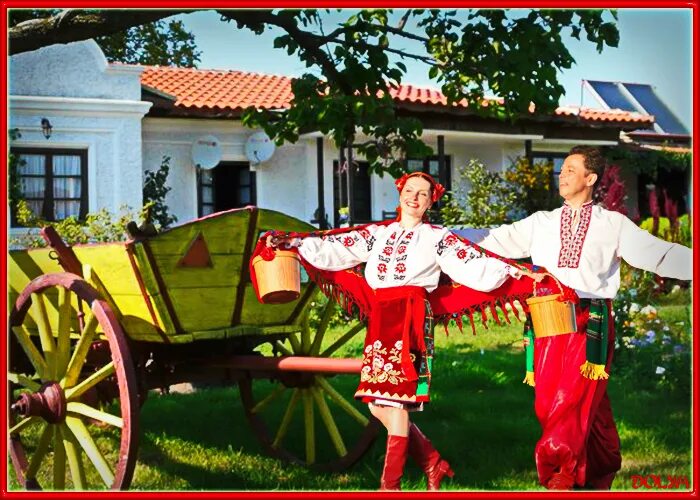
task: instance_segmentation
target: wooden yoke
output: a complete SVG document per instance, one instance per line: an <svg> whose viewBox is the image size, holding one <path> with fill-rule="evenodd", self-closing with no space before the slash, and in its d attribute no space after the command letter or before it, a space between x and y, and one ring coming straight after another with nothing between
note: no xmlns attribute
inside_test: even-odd
<svg viewBox="0 0 700 500"><path fill-rule="evenodd" d="M40 233L42 237L46 242L48 246L52 248L56 252L58 261L62 268L66 271L77 275L83 277L82 265L70 246L67 245L62 239L56 230L51 225L41 228Z"/></svg>

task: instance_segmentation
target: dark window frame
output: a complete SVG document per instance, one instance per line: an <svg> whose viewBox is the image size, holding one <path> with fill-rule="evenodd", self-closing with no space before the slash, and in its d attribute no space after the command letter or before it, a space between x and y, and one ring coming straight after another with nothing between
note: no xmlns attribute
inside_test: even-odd
<svg viewBox="0 0 700 500"><path fill-rule="evenodd" d="M198 218L204 217L204 206L212 206L212 213L216 213L216 175L213 171L218 168L226 168L247 169L249 173L250 184L238 184L235 189L248 188L250 201L240 207L257 204L257 187L256 172L250 169L250 162L240 161L223 161L209 171L212 172L211 183L207 184L202 184L202 169L197 168L196 183L197 181L197 214ZM203 199L203 187L211 187L213 196L211 203L204 203Z"/></svg>
<svg viewBox="0 0 700 500"><path fill-rule="evenodd" d="M57 221L54 217L54 201L80 201L78 220L84 221L88 212L89 189L88 182L88 149L58 148L48 148L15 146L10 148L10 152L18 156L23 155L45 156L45 175L18 175L22 178L44 178L44 198L24 198L33 201L43 201L40 217L51 222ZM79 198L73 198L55 197L53 191L53 182L54 178L80 178L81 185ZM54 175L53 170L53 156L76 156L80 158L80 176L74 175ZM17 222L14 208L11 214L11 227L23 227Z"/></svg>
<svg viewBox="0 0 700 500"><path fill-rule="evenodd" d="M203 183L202 169L198 167L197 170L197 210L198 218L204 217L204 206L212 206L212 213L214 212L215 200L216 193L214 184L213 173L212 174L210 183ZM203 187L210 187L212 191L212 198L211 202L204 203L203 198Z"/></svg>
<svg viewBox="0 0 700 500"><path fill-rule="evenodd" d="M451 188L451 176L452 160L451 155L444 155L445 167L445 178L441 177L439 172L437 176L430 174L430 164L433 160L438 163L438 170L439 168L439 155L432 155L422 158L407 158L404 163L405 171L408 172L408 161L423 161L423 166L421 171L430 175L431 175L449 191Z"/></svg>
<svg viewBox="0 0 700 500"><path fill-rule="evenodd" d="M554 159L564 159L569 156L569 152L558 152L536 151L531 151L528 158L531 165L535 165L535 161L539 161L543 160L550 161L555 164ZM556 169L556 164L553 170L549 188L550 192L554 192L558 186L557 181L559 173Z"/></svg>

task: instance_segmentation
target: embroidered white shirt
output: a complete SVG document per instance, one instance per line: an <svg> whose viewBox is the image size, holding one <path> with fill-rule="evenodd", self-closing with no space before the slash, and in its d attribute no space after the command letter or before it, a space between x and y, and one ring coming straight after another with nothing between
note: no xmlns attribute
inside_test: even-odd
<svg viewBox="0 0 700 500"><path fill-rule="evenodd" d="M492 229L475 229L465 228L453 232L497 254L511 258L531 257L533 264L544 267L562 283L574 289L581 298L614 298L620 286L620 263L622 258L633 267L653 272L661 276L686 280L692 280L692 253L690 248L657 238L640 228L625 216L617 212L607 210L591 203L581 207L577 228L572 226L573 210L566 205L552 211L540 211L512 224L502 226Z"/></svg>
<svg viewBox="0 0 700 500"><path fill-rule="evenodd" d="M462 242L446 228L421 223L410 229L404 229L397 221L384 226L372 225L343 234L304 238L298 247L301 256L316 267L327 270L342 270L366 262L365 278L372 289L405 285L420 286L431 292L437 287L441 271L446 273L453 280L476 290L489 291L499 287L509 276L520 277L520 272L517 268L482 253Z"/></svg>

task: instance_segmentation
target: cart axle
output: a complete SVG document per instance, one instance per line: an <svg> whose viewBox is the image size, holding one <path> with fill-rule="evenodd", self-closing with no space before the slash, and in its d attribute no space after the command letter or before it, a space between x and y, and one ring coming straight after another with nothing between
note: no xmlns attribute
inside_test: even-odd
<svg viewBox="0 0 700 500"><path fill-rule="evenodd" d="M236 369L270 371L268 370L310 372L329 373L359 373L363 362L359 359L347 358L328 358L296 356L268 357L248 355L238 355L230 357L227 366Z"/></svg>

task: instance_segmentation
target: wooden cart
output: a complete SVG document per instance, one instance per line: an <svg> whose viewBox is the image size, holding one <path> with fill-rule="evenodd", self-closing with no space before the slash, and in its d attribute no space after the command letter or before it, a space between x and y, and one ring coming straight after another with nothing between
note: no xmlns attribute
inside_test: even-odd
<svg viewBox="0 0 700 500"><path fill-rule="evenodd" d="M249 207L214 214L149 237L138 237L123 243L66 246L51 227L41 230L50 247L9 252L10 315L9 320L9 450L18 482L27 489L128 489L137 461L139 411L150 390L182 382L228 383L237 384L248 421L267 452L282 459L326 470L341 470L359 459L375 439L379 426L353 398L351 390L338 391L334 386L344 376L354 380L360 369L360 359L329 358L365 327L356 321L330 340L326 334L335 306L330 300L316 329L309 328L309 308L320 292L310 281L303 282L299 299L284 305L260 305L249 279L248 262L258 236L268 230L309 231L314 227L278 212Z"/></svg>

